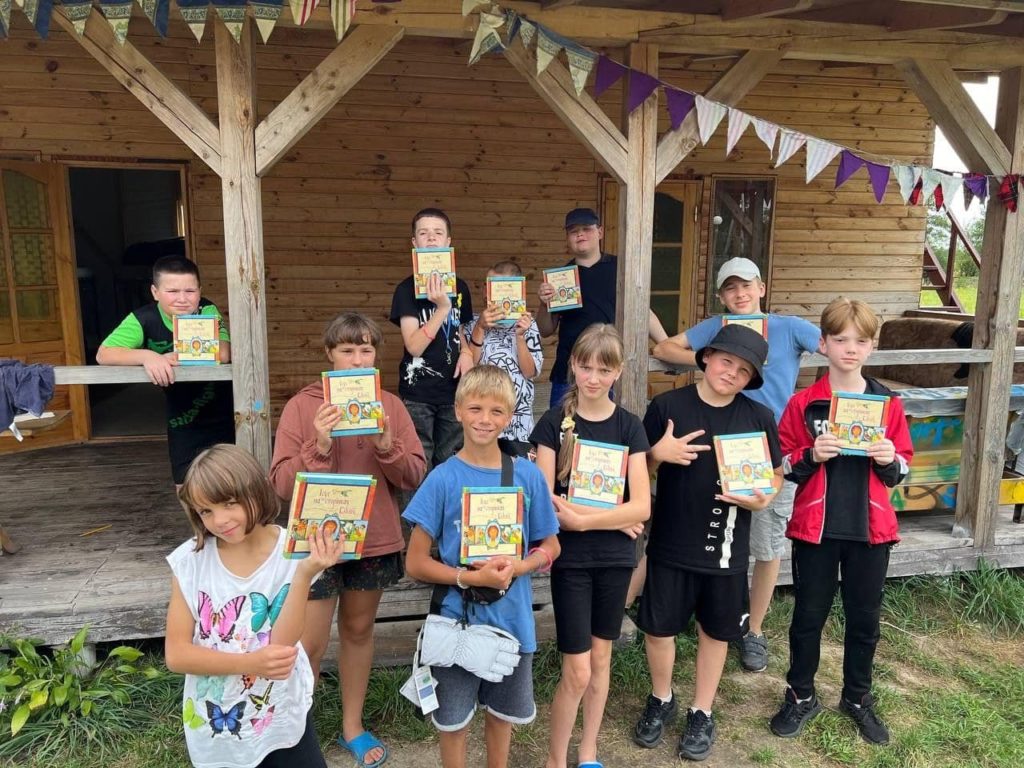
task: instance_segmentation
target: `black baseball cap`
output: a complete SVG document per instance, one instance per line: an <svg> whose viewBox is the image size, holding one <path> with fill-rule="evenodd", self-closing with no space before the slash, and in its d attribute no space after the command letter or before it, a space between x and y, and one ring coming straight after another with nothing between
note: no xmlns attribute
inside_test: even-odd
<svg viewBox="0 0 1024 768"><path fill-rule="evenodd" d="M705 350L715 350L732 354L750 363L754 369L754 373L744 390L759 389L763 384L762 370L769 351L767 342L762 335L750 328L737 324L728 324L723 326L709 343L703 348L695 351L696 363L703 372L707 368L703 358Z"/></svg>
<svg viewBox="0 0 1024 768"><path fill-rule="evenodd" d="M576 226L600 225L600 218L594 210L589 208L575 208L567 213L565 219L565 229L567 230Z"/></svg>

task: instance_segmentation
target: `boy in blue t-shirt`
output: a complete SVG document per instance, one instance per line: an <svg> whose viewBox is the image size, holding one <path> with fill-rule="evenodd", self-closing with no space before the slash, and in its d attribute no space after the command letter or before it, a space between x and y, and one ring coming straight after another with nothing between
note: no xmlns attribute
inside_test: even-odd
<svg viewBox="0 0 1024 768"><path fill-rule="evenodd" d="M769 508L754 517L750 533L750 550L755 562L750 591L749 631L738 644L743 668L749 671L764 671L768 660L768 644L762 630L762 623L768 610L777 579L782 556L786 553L786 525L792 514L795 486L787 480ZM795 316L767 314L768 358L764 366L762 387L742 394L772 409L777 422L794 391L802 353L817 353L820 331L814 324ZM728 260L719 268L716 284L719 298L729 314L763 314L761 302L767 292L757 265L749 259L738 257ZM703 320L686 331L659 343L652 351L655 357L669 363L696 365L694 350L706 347L722 326L721 316L714 316Z"/></svg>
<svg viewBox="0 0 1024 768"><path fill-rule="evenodd" d="M464 765L469 727L478 704L487 709L485 728L489 767L507 766L513 724L527 724L536 717L532 677L532 658L537 646L529 573L548 569L559 553L558 525L547 484L539 469L525 459L513 459L513 483L524 491L523 541L529 543L521 560L499 555L467 568L460 565L462 502L463 488L501 486L502 455L497 440L512 418L516 400L512 382L506 372L492 365L476 366L463 375L455 394L455 414L463 429L464 447L428 475L402 515L413 527L407 553L406 570L411 577L427 583L450 585L439 609L444 617L460 618L464 615L463 590L468 587L488 587L506 591L500 599L486 605L473 602L466 607L469 624L486 624L512 633L520 643L521 660L515 670L497 683L488 682L459 666L432 667L439 707L431 717L440 734L441 763L446 768ZM431 548L435 542L440 560L431 558Z"/></svg>

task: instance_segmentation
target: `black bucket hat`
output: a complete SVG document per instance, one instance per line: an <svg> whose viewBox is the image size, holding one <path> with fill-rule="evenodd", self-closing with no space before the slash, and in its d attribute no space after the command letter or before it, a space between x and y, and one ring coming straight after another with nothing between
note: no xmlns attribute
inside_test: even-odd
<svg viewBox="0 0 1024 768"><path fill-rule="evenodd" d="M737 324L728 324L723 326L709 343L703 348L695 351L696 363L701 370L705 370L704 352L708 350L716 350L735 355L750 363L754 369L754 373L744 390L760 389L763 384L762 371L769 352L767 341L759 333L748 327Z"/></svg>

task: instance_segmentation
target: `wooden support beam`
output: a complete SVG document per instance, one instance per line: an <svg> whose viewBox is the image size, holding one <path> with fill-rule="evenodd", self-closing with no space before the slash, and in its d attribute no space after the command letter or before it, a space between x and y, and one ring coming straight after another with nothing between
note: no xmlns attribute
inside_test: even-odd
<svg viewBox="0 0 1024 768"><path fill-rule="evenodd" d="M655 187L655 162L657 149L658 111L658 88L635 110L628 112L628 78L622 100L623 122L626 128L627 154L626 176L622 181L619 210L619 251L617 285L616 323L623 335L625 358L623 372L617 387L617 401L634 414L645 413L647 400L648 321L650 309L650 289ZM629 46L629 64L632 68L658 77L658 48L650 44L636 43Z"/></svg>
<svg viewBox="0 0 1024 768"><path fill-rule="evenodd" d="M933 61L905 60L895 66L926 107L963 162L974 170L1003 176L1010 171L1010 152L983 115L949 65Z"/></svg>
<svg viewBox="0 0 1024 768"><path fill-rule="evenodd" d="M568 70L557 60L552 61L542 74L537 75L535 58L517 41L504 50L505 57L572 132L617 181L624 182L627 171L627 140L597 103L585 91L578 97Z"/></svg>
<svg viewBox="0 0 1024 768"><path fill-rule="evenodd" d="M1013 13L1024 13L1024 5L1018 0L898 0L901 4L914 5L929 5L952 6L990 10L1006 11Z"/></svg>
<svg viewBox="0 0 1024 768"><path fill-rule="evenodd" d="M972 531L976 547L991 546L999 497L999 482L1003 468L1007 419L1021 287L1024 276L1024 212L1009 213L994 195L988 202L975 319L973 348L992 350L992 362L971 366L968 380L969 394L965 412L960 483L957 495L956 528ZM1012 153L1008 170L1014 173L1024 172L1024 71L1019 67L1001 73L995 131Z"/></svg>
<svg viewBox="0 0 1024 768"><path fill-rule="evenodd" d="M546 11L569 7L580 4L583 0L541 0L541 9Z"/></svg>
<svg viewBox="0 0 1024 768"><path fill-rule="evenodd" d="M257 117L253 20L247 19L237 44L223 22L214 18L218 104L223 158L222 187L225 257L232 345L233 388L237 444L250 451L268 469L271 457L271 430L261 183L256 171L255 133Z"/></svg>
<svg viewBox="0 0 1024 768"><path fill-rule="evenodd" d="M749 20L793 13L809 10L814 4L814 0L722 0L721 17L725 20Z"/></svg>
<svg viewBox="0 0 1024 768"><path fill-rule="evenodd" d="M216 173L220 175L222 162L218 129L207 114L129 42L118 43L110 25L97 9L92 10L84 34L80 36L69 19L61 12L52 13L51 21L78 43L106 69L156 117Z"/></svg>
<svg viewBox="0 0 1024 768"><path fill-rule="evenodd" d="M1003 10L982 9L946 6L931 8L915 7L911 4L901 3L889 8L886 14L887 28L893 31L969 28L1000 24L1008 18L1010 12Z"/></svg>
<svg viewBox="0 0 1024 768"><path fill-rule="evenodd" d="M783 57L783 50L769 51L748 51L707 90L704 96L709 99L733 106L753 89ZM655 184L662 182L696 146L699 140L695 108L677 129L666 132L659 141L657 147Z"/></svg>
<svg viewBox="0 0 1024 768"><path fill-rule="evenodd" d="M404 27L375 27L361 26L354 29L256 128L256 173L261 177L325 115L386 55L403 36Z"/></svg>

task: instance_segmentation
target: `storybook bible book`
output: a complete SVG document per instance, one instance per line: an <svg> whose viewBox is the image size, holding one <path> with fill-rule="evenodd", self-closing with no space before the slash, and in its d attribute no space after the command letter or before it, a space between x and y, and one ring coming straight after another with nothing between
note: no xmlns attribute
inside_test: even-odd
<svg viewBox="0 0 1024 768"><path fill-rule="evenodd" d="M549 312L563 311L583 307L583 299L580 284L579 270L576 265L556 268L544 269L543 273L546 281L554 287L556 293L548 303Z"/></svg>
<svg viewBox="0 0 1024 768"><path fill-rule="evenodd" d="M448 296L453 298L457 295L456 278L455 251L451 248L428 248L412 249L412 256L414 291L415 299L427 299L427 283L429 278L435 274L439 276Z"/></svg>
<svg viewBox="0 0 1024 768"><path fill-rule="evenodd" d="M183 366L198 365L218 365L220 347L218 318L205 315L181 315L173 317L173 348L177 354L178 364Z"/></svg>
<svg viewBox="0 0 1024 768"><path fill-rule="evenodd" d="M502 311L502 317L496 324L502 327L513 327L526 312L525 276L488 276L486 280L487 304L496 306Z"/></svg>
<svg viewBox="0 0 1024 768"><path fill-rule="evenodd" d="M890 400L889 396L856 393L834 392L831 399L829 417L829 430L839 439L840 449L842 454L866 456L866 450L868 446L884 438Z"/></svg>
<svg viewBox="0 0 1024 768"><path fill-rule="evenodd" d="M625 446L582 439L576 439L568 486L568 501L596 507L611 508L623 502L629 451Z"/></svg>
<svg viewBox="0 0 1024 768"><path fill-rule="evenodd" d="M462 541L460 553L460 563L467 564L501 555L517 559L523 558L523 533L524 493L521 487L465 487L462 493Z"/></svg>
<svg viewBox="0 0 1024 768"><path fill-rule="evenodd" d="M753 495L755 490L760 490L765 493L771 493L774 489L773 483L775 474L766 433L762 432L714 436L713 440L721 485L723 493L743 495Z"/></svg>
<svg viewBox="0 0 1024 768"><path fill-rule="evenodd" d="M366 368L323 372L322 376L325 402L338 406L342 412L342 418L331 431L331 437L340 437L382 433L384 418L379 370Z"/></svg>
<svg viewBox="0 0 1024 768"><path fill-rule="evenodd" d="M322 528L327 535L344 539L344 548L339 560L361 559L376 487L376 479L368 475L357 475L301 472L297 474L290 507L284 553L285 558L306 558L309 554L308 538Z"/></svg>

